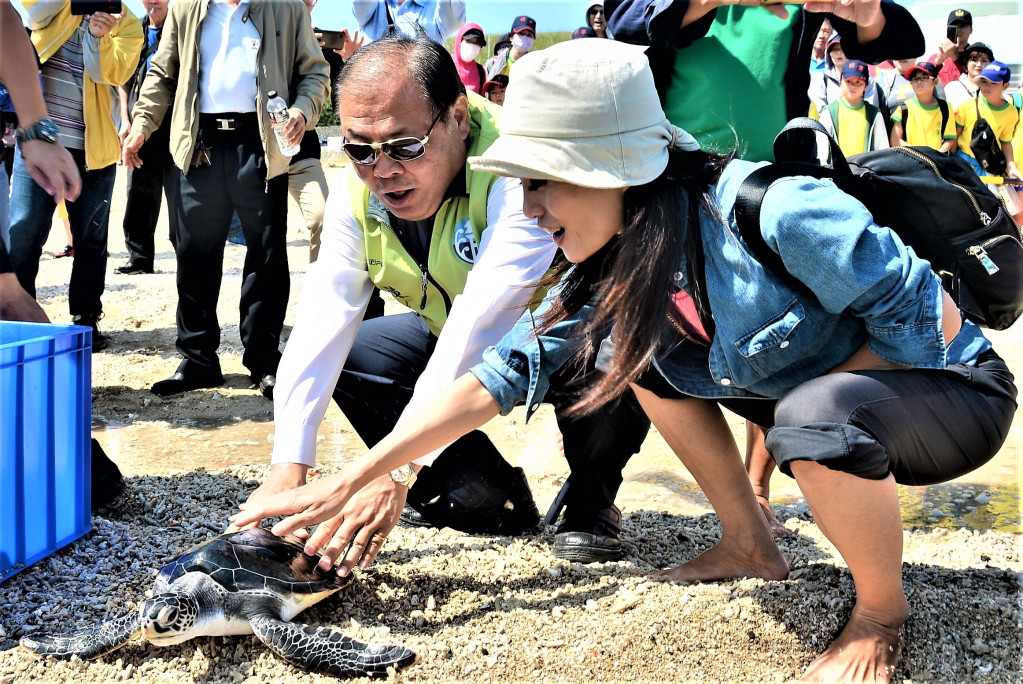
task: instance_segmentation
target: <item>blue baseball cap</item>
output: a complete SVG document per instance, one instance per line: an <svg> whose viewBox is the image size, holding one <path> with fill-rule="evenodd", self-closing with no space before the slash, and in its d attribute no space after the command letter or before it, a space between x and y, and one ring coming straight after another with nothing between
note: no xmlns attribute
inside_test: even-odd
<svg viewBox="0 0 1023 684"><path fill-rule="evenodd" d="M584 26L586 27L581 27L574 30L571 35L571 39L577 39L591 37L597 37L596 31L590 26Z"/></svg>
<svg viewBox="0 0 1023 684"><path fill-rule="evenodd" d="M843 66L841 73L842 80L853 78L861 78L868 82L870 77L867 64L859 60L848 60Z"/></svg>
<svg viewBox="0 0 1023 684"><path fill-rule="evenodd" d="M986 80L995 83L1009 83L1011 75L1011 69L1005 64L998 61L992 61L984 67L981 73L977 78Z"/></svg>

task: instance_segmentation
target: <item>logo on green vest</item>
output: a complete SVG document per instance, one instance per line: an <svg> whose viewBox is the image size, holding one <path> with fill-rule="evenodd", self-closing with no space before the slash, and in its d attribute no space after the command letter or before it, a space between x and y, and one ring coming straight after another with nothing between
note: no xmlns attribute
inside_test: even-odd
<svg viewBox="0 0 1023 684"><path fill-rule="evenodd" d="M474 264L478 253L478 245L469 218L465 218L456 225L453 237L453 247L455 252L464 262Z"/></svg>

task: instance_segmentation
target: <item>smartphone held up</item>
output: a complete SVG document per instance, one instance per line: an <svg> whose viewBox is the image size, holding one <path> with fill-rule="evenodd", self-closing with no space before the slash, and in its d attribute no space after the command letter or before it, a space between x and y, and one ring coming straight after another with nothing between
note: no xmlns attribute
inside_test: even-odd
<svg viewBox="0 0 1023 684"><path fill-rule="evenodd" d="M111 14L118 14L122 12L122 5L121 0L71 0L70 5L72 15L88 15L99 12Z"/></svg>

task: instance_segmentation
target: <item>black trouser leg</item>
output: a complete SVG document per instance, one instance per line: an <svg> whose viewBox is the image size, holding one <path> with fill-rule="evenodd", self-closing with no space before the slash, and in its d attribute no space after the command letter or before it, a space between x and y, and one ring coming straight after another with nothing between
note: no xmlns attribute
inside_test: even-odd
<svg viewBox="0 0 1023 684"><path fill-rule="evenodd" d="M591 519L597 512L612 506L622 482L622 472L631 457L639 451L649 429L650 423L632 392L628 391L618 400L606 404L593 413L584 416L566 417L561 414L577 400L579 396L571 389L588 386L600 371L594 370L592 361L582 376L570 364L551 377L551 400L558 414L558 425L563 438L565 456L571 471L564 488L564 497L561 502L575 521Z"/></svg>
<svg viewBox="0 0 1023 684"><path fill-rule="evenodd" d="M393 430L401 413L411 399L414 387L435 348L436 340L420 317L413 312L364 320L334 392L334 399L367 446L373 446ZM526 519L525 526L535 525L537 515L527 486L524 491L517 485L523 482L521 472L511 466L483 432L473 431L454 442L437 459L431 467L421 470L417 481L409 492L409 504L423 507L440 495L454 494L463 507L464 520L445 519L440 523L467 531L509 531L517 529L513 524ZM519 510L513 515L501 506L507 498L518 502ZM479 505L478 517L468 514L465 510ZM485 517L483 509L494 515Z"/></svg>
<svg viewBox="0 0 1023 684"><path fill-rule="evenodd" d="M245 349L243 362L254 376L275 372L280 358L279 341L289 294L290 275L288 270L285 239L286 227L287 176L283 175L267 182L264 150L255 125L239 131L204 131L204 141L209 147L210 165L193 167L177 180L179 201L175 245L178 264L178 350L184 358L178 370L187 375L219 372L217 350L220 340L220 329L216 311L221 283L225 242L232 215L236 210L241 218L248 242L241 293L240 332Z"/></svg>
<svg viewBox="0 0 1023 684"><path fill-rule="evenodd" d="M127 182L127 196L122 226L129 263L147 268L152 268L155 256L154 238L162 203L161 193L166 193L169 207L173 202L172 188L168 182L170 174L176 171L171 158L169 147L170 110L161 125L139 150L139 156L143 164L140 168L128 171ZM169 215L172 221L176 218L176 213L170 210Z"/></svg>

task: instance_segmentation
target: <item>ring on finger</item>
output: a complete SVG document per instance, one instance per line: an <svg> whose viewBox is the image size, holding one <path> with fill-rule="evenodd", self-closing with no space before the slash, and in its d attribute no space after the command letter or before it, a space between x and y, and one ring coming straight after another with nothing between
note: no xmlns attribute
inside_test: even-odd
<svg viewBox="0 0 1023 684"><path fill-rule="evenodd" d="M355 547L364 548L365 545L357 541L352 541L350 546Z"/></svg>
<svg viewBox="0 0 1023 684"><path fill-rule="evenodd" d="M378 533L373 535L371 539L371 543L375 543L381 546L383 545L387 538L386 536Z"/></svg>

